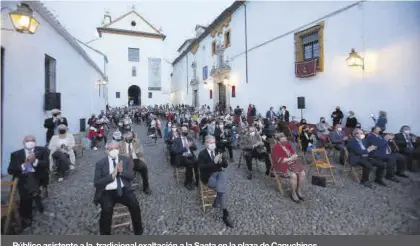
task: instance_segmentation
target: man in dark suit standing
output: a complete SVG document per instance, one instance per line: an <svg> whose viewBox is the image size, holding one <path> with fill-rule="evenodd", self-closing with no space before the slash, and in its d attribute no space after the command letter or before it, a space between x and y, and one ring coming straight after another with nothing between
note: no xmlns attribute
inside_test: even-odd
<svg viewBox="0 0 420 246"><path fill-rule="evenodd" d="M134 189L131 185L134 175L133 170L127 157L119 155L120 144L116 141L112 141L107 144L107 148L108 156L104 158L96 163L94 179L94 185L96 189L94 200L95 205L100 204L101 206L101 213L99 222L100 234L103 235L111 235L111 229L113 210L116 202L128 207L130 213L135 235L141 235L143 230L140 207L136 197L134 193Z"/></svg>
<svg viewBox="0 0 420 246"><path fill-rule="evenodd" d="M266 118L270 120L271 121L275 120L274 119L274 117L278 117L277 116L273 110L275 108L271 107L270 107L269 111L266 112Z"/></svg>
<svg viewBox="0 0 420 246"><path fill-rule="evenodd" d="M409 171L412 172L418 172L418 169L416 170L413 165L413 160L415 160L420 161L420 146L416 146L416 137L415 135L411 133L411 130L409 126L405 125L403 126L402 126L399 133L395 135L395 141L398 147L400 153L406 157L407 159L407 166Z"/></svg>
<svg viewBox="0 0 420 246"><path fill-rule="evenodd" d="M177 165L186 167L185 181L184 183L185 187L189 190L193 190L193 170L194 170L196 182L196 186L198 186L199 182L197 162L196 156L195 156L194 152L197 148L192 137L188 136L189 132L188 127L182 125L181 130L182 136L178 138L174 139L171 151L175 154L178 159L176 162Z"/></svg>
<svg viewBox="0 0 420 246"><path fill-rule="evenodd" d="M8 169L8 173L19 180L18 185L18 189L20 197L20 203L19 212L22 217L24 227L29 226L32 220L32 205L34 200L39 211L43 214L44 208L40 196L40 183L46 187L45 183L45 172L49 167L49 153L47 148L36 146L36 140L34 136L26 136L23 142L24 148L11 154L10 164ZM48 180L48 171L46 177Z"/></svg>
<svg viewBox="0 0 420 246"><path fill-rule="evenodd" d="M216 150L216 142L214 136L206 136L206 149L202 150L199 154L198 159L198 165L200 169L200 178L203 184L207 185L210 188L216 190L217 195L213 204L213 208L221 208L223 212L223 220L225 224L229 227L233 228L233 223L230 217L227 209L226 198L228 179L226 172L222 169L227 168L228 164L224 157L222 153Z"/></svg>
<svg viewBox="0 0 420 246"><path fill-rule="evenodd" d="M53 135L57 135L58 134L58 130L57 127L62 124L68 126L68 123L66 118L61 116L61 111L58 109L53 109L52 112L52 117L45 120L44 123L44 128L47 128L46 138L47 144L48 144Z"/></svg>

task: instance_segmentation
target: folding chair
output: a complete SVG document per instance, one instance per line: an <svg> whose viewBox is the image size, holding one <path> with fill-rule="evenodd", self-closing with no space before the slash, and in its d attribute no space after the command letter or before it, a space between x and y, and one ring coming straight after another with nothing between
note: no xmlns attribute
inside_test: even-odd
<svg viewBox="0 0 420 246"><path fill-rule="evenodd" d="M201 198L203 212L206 212L206 208L213 205L214 200L216 197L216 191L212 189L210 189L207 185L203 184L201 180L200 181L199 185L200 191L200 200Z"/></svg>
<svg viewBox="0 0 420 246"><path fill-rule="evenodd" d="M182 178L183 175L185 178L186 168L184 167L174 167L174 175L177 183L179 184Z"/></svg>
<svg viewBox="0 0 420 246"><path fill-rule="evenodd" d="M350 166L348 160L348 152L346 148L347 154L345 158L344 168L344 172L346 172L350 174L356 182L360 183L361 179L360 177L361 177L363 172L363 168L360 166Z"/></svg>
<svg viewBox="0 0 420 246"><path fill-rule="evenodd" d="M11 189L8 202L6 204L2 204L1 207L1 214L2 220L3 222L3 217L5 217L5 222L3 226L2 224L2 234L7 235L9 232L10 227L12 222L12 218L14 219L13 223L14 222L18 231L20 231L22 227L20 215L18 211L18 202L16 198L16 195L17 185L19 181L17 178L12 181L1 181L1 187L10 187Z"/></svg>
<svg viewBox="0 0 420 246"><path fill-rule="evenodd" d="M282 184L282 180L287 179L289 179L289 177L286 177L284 176L280 173L274 171L274 163L273 163L271 155L269 155L270 161L272 165L271 164L271 168L270 173L274 175L275 180L277 184L278 189L281 195L284 195L284 192L290 190L290 182L288 188L284 189Z"/></svg>
<svg viewBox="0 0 420 246"><path fill-rule="evenodd" d="M76 133L78 134L73 134L73 136L75 140L75 147L74 149L75 155L80 151L82 158L84 154L83 141L83 137L81 133ZM75 150L78 149L78 151Z"/></svg>
<svg viewBox="0 0 420 246"><path fill-rule="evenodd" d="M122 227L127 227L127 225L130 229L130 230L134 229L132 227L131 215L129 212L128 208L125 206L119 204L114 207L114 213L113 213L111 229L114 229Z"/></svg>
<svg viewBox="0 0 420 246"><path fill-rule="evenodd" d="M312 161L313 165L316 169L316 174L319 176L327 178L327 182L335 184L336 183L334 175L333 170L336 166L331 165L326 151L323 147L318 149L312 149L311 154L312 152ZM321 171L328 169L330 174L321 174Z"/></svg>

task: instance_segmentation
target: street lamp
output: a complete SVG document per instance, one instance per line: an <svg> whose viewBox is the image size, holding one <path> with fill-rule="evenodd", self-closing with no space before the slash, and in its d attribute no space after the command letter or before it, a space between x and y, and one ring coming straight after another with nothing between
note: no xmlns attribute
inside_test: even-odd
<svg viewBox="0 0 420 246"><path fill-rule="evenodd" d="M349 54L348 58L346 59L347 65L351 67L362 67L360 68L364 69L364 58L359 55L355 50L356 49L352 49L350 53Z"/></svg>
<svg viewBox="0 0 420 246"><path fill-rule="evenodd" d="M16 30L17 31L22 33L33 34L35 33L39 25L39 23L33 16L33 12L29 5L22 3L17 8L17 10L10 12L9 15Z"/></svg>

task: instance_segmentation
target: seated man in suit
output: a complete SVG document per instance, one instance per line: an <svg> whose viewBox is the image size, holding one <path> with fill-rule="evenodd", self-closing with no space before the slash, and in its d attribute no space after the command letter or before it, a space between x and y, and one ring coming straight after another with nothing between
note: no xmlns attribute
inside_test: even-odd
<svg viewBox="0 0 420 246"><path fill-rule="evenodd" d="M167 147L170 153L170 162L172 166L177 166L178 164L176 163L177 159L176 160L176 155L172 150L173 143L175 140L175 139L179 138L181 134L179 133L177 124L173 123L171 126L171 127L166 138L165 137L165 141L167 145Z"/></svg>
<svg viewBox="0 0 420 246"><path fill-rule="evenodd" d="M340 124L336 124L334 128L334 131L330 132L329 135L331 141L335 149L340 150L340 163L343 164L344 164L345 154L346 154L345 149L345 141L349 140L348 139L348 137L346 137Z"/></svg>
<svg viewBox="0 0 420 246"><path fill-rule="evenodd" d="M23 226L26 227L30 225L32 220L32 205L34 200L39 211L43 214L44 208L40 196L40 184L45 177L45 173L49 168L49 154L48 149L44 147L36 146L36 140L34 136L26 136L23 141L24 148L12 153L10 160L10 164L8 168L8 173L13 176L14 179L18 177L18 189L20 197L20 203L19 212L23 220ZM48 172L46 174L48 177Z"/></svg>
<svg viewBox="0 0 420 246"><path fill-rule="evenodd" d="M182 136L175 139L173 143L171 151L175 154L177 159L176 164L182 166L186 168L185 179L184 186L189 190L193 190L193 169L195 174L196 186L198 186L199 182L197 162L194 152L197 148L192 137L188 136L189 132L188 127L182 125L181 130Z"/></svg>
<svg viewBox="0 0 420 246"><path fill-rule="evenodd" d="M130 162L128 158L119 154L120 145L117 141L112 141L107 144L107 151L108 155L96 163L94 178L94 185L96 189L94 200L95 205L100 204L101 206L101 213L99 222L100 234L103 235L111 235L111 229L113 212L113 208L117 202L128 207L130 213L135 235L141 235L143 230L140 207L136 197L134 193L134 189L131 184L134 177L133 170L130 166Z"/></svg>
<svg viewBox="0 0 420 246"><path fill-rule="evenodd" d="M420 146L419 144L416 148L416 137L415 135L411 133L411 130L409 126L406 125L402 126L399 133L395 135L395 141L399 149L399 152L407 158L407 162L408 170L411 172L416 172L419 171L415 169L413 165L413 160L415 160L420 161Z"/></svg>
<svg viewBox="0 0 420 246"><path fill-rule="evenodd" d="M395 171L394 170L397 164L398 164L397 168L399 176L406 177L403 173L405 166L405 159L402 155L393 154L390 146L389 145L389 140L391 139L390 134L383 138L380 134L382 129L378 126L372 127L372 132L368 135L367 140L367 144L377 146L377 149L371 152L370 155L372 158L380 161L386 163L386 174L385 178L391 181L395 182L399 182L394 175Z"/></svg>
<svg viewBox="0 0 420 246"><path fill-rule="evenodd" d="M151 194L151 191L149 187L148 173L148 169L145 163L143 151L142 146L137 138L135 138L133 132L128 132L124 134L124 143L121 143L121 154L125 156L132 162L134 172L139 172L142 178L143 184L143 190L147 195Z"/></svg>
<svg viewBox="0 0 420 246"><path fill-rule="evenodd" d="M207 136L205 146L207 147L199 153L198 160L198 165L200 169L200 180L210 188L216 190L217 194L216 198L213 204L213 208L220 207L223 211L223 220L225 224L229 227L233 228L233 223L229 215L227 208L226 199L226 195L228 182L228 178L226 172L222 169L227 168L228 164L224 158L221 152L216 151L216 142L214 136Z"/></svg>
<svg viewBox="0 0 420 246"><path fill-rule="evenodd" d="M268 176L270 172L271 168L271 164L268 153L265 147L265 145L261 136L256 132L256 128L254 127L250 127L249 130L249 135L245 137L243 146L243 150L245 153L245 159L247 164L248 170L248 174L247 178L251 180L252 178L252 159L255 158L262 159L265 161L266 167L266 175Z"/></svg>

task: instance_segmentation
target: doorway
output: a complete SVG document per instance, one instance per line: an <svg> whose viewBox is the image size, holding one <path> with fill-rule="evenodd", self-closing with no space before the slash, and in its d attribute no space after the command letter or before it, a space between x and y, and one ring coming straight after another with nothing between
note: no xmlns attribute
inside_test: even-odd
<svg viewBox="0 0 420 246"><path fill-rule="evenodd" d="M218 84L219 92L219 105L222 105L224 110L226 106L226 85L224 83L220 83Z"/></svg>
<svg viewBox="0 0 420 246"><path fill-rule="evenodd" d="M128 92L128 105L130 105L130 101L133 100L134 104L132 105L136 106L140 106L141 104L141 89L137 85L133 85L129 87Z"/></svg>
<svg viewBox="0 0 420 246"><path fill-rule="evenodd" d="M194 107L198 107L199 106L198 103L198 91L197 89L193 91L193 105Z"/></svg>

